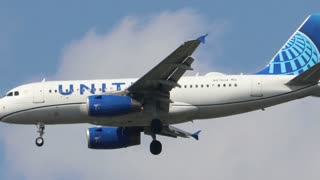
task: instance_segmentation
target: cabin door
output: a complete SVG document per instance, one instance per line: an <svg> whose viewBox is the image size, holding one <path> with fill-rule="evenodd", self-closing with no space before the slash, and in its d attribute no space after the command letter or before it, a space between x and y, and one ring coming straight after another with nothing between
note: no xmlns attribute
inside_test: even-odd
<svg viewBox="0 0 320 180"><path fill-rule="evenodd" d="M33 87L33 103L42 103L46 102L44 100L44 84L42 83L38 83L40 84L35 84Z"/></svg>
<svg viewBox="0 0 320 180"><path fill-rule="evenodd" d="M261 97L263 96L262 91L262 85L261 78L259 77L254 77L253 79L252 77L251 84L251 96L254 97Z"/></svg>

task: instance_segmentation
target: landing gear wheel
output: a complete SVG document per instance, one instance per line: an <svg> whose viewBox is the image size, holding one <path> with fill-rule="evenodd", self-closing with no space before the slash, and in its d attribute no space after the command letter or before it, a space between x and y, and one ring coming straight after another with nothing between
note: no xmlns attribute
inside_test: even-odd
<svg viewBox="0 0 320 180"><path fill-rule="evenodd" d="M44 139L41 137L37 137L39 138L36 138L35 142L38 147L39 147L43 146L44 142Z"/></svg>
<svg viewBox="0 0 320 180"><path fill-rule="evenodd" d="M44 142L43 136L44 134L45 126L44 124L39 122L39 123L36 124L36 126L38 130L37 132L39 133L39 137L37 138L36 138L35 142L38 147L39 147L43 146Z"/></svg>
<svg viewBox="0 0 320 180"><path fill-rule="evenodd" d="M150 128L152 133L154 134L158 134L162 131L163 127L163 126L162 122L158 119L154 119L151 121Z"/></svg>
<svg viewBox="0 0 320 180"><path fill-rule="evenodd" d="M154 155L159 155L161 153L162 149L162 145L160 141L154 140L153 140L150 145L150 152Z"/></svg>

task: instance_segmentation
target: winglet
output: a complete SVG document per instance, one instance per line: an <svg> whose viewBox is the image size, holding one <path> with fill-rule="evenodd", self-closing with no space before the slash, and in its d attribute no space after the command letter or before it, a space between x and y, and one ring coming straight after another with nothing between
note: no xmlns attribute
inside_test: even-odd
<svg viewBox="0 0 320 180"><path fill-rule="evenodd" d="M198 40L202 43L204 44L206 40L206 38L208 34L204 34L206 35L201 36L198 38L196 39Z"/></svg>
<svg viewBox="0 0 320 180"><path fill-rule="evenodd" d="M199 135L201 131L200 129L199 131L198 131L191 135L191 136L197 140L199 140Z"/></svg>

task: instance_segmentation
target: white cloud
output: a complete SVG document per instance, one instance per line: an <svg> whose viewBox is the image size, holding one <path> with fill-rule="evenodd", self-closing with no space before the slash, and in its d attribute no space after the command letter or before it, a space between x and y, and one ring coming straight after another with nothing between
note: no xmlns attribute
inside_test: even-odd
<svg viewBox="0 0 320 180"><path fill-rule="evenodd" d="M84 37L79 40L74 41L66 47L57 75L57 79L77 79L100 78L115 78L133 76L140 77L168 55L184 41L195 38L206 33L210 34L208 38L215 41L220 36L223 25L217 25L213 23L209 24L203 20L202 16L190 10L182 10L175 12L165 12L160 14L141 18L139 17L128 17L123 20L109 32L105 34L99 34L93 29L86 33ZM213 52L209 53L202 53L212 57ZM198 64L202 63L206 63L206 61L199 61ZM211 43L211 46L219 44L217 43Z"/></svg>
<svg viewBox="0 0 320 180"><path fill-rule="evenodd" d="M46 143L42 149L34 146L34 139L37 135L35 127L19 126L8 125L1 134L6 150L8 177L17 177L21 176L31 180L42 179L137 179L230 179L316 179L320 175L317 169L319 162L318 130L320 125L317 121L318 102L311 98L268 109L265 113L259 111L247 114L207 121L197 121L193 124L190 123L179 125L187 130L195 130L199 128L203 130L199 141L188 139L173 139L161 137L164 149L160 156L152 156L149 152L150 137L144 136L141 146L117 150L95 151L87 149L85 135L86 125L47 126L45 137ZM99 34L91 30L81 38L66 46L57 74L56 79L76 79L107 78L141 76L166 56L185 40L194 38L203 33L210 32L206 47L219 47L219 38L225 25L206 20L196 12L188 10L181 11L167 12L147 17L128 17L123 20L109 32ZM201 47L198 51L196 68L205 71L215 58L216 49L209 49Z"/></svg>

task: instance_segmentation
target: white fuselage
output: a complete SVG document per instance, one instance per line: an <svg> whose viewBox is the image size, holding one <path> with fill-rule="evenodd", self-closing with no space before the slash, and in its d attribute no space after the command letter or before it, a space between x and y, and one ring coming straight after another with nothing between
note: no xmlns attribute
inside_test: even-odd
<svg viewBox="0 0 320 180"><path fill-rule="evenodd" d="M320 90L318 85L290 87L285 84L296 76L286 75L222 75L210 73L205 76L182 77L178 83L182 86L171 91L170 98L174 102L170 104L169 113L162 112L154 113L149 112L142 109L141 112L111 117L91 117L85 111L88 96L95 94L103 94L123 90L129 87L137 79L117 79L101 80L79 81L62 81L42 82L24 85L11 90L13 96L6 96L0 99L0 118L2 122L21 124L35 124L39 122L46 124L60 124L89 123L97 125L112 126L146 126L150 124L150 120L156 116L162 120L165 124L174 124L181 123L198 119L204 119L222 117L251 111L268 107L300 98L316 94Z"/></svg>

